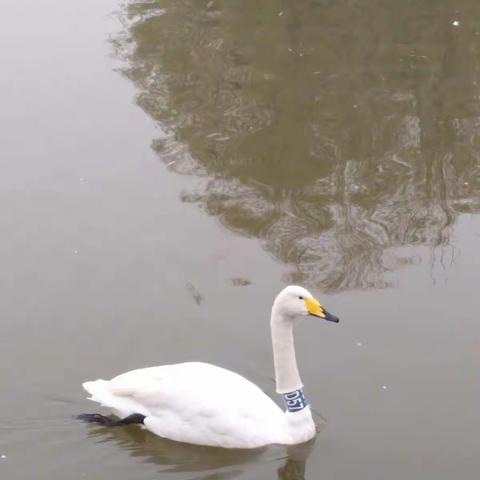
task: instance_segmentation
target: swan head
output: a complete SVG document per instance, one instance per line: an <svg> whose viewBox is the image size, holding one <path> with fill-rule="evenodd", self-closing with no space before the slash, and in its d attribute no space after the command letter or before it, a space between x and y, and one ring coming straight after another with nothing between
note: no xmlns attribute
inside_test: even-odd
<svg viewBox="0 0 480 480"><path fill-rule="evenodd" d="M273 309L275 313L284 318L294 319L294 318L308 315L320 318L329 321L337 323L339 322L339 318L328 312L312 294L303 287L290 285L284 288L277 296L273 305Z"/></svg>

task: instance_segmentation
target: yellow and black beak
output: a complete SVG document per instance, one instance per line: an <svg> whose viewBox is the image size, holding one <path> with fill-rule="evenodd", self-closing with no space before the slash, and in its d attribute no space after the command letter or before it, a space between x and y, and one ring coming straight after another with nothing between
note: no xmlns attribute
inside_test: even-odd
<svg viewBox="0 0 480 480"><path fill-rule="evenodd" d="M315 298L304 299L309 314L329 321L337 323L339 322L339 318L325 310L319 302Z"/></svg>

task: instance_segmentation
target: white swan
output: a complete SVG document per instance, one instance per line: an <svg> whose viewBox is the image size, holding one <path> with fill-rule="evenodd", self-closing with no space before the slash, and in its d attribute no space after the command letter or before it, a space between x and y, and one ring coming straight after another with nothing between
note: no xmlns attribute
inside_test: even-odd
<svg viewBox="0 0 480 480"><path fill-rule="evenodd" d="M133 370L120 375L109 381L101 380L85 382L82 387L91 395L90 399L110 408L113 413L123 419L116 421L98 414L84 414L79 417L85 420L111 426L138 423L159 436L177 441L194 444L230 448L255 448L271 444L298 444L313 438L315 434L315 427L311 412L302 392L303 385L299 375L294 351L293 330L295 319L300 316L311 315L335 322L339 321L337 317L327 312L306 289L296 286L288 286L279 293L274 302L271 315L271 329L276 380L276 391L284 396L287 409L284 413L261 389L240 375L217 366L198 362L192 362Z"/></svg>

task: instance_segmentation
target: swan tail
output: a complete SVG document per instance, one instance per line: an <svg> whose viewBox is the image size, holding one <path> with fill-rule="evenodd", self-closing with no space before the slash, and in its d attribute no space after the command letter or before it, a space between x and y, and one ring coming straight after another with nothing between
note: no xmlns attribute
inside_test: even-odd
<svg viewBox="0 0 480 480"><path fill-rule="evenodd" d="M110 406L106 401L108 396L110 396L110 394L108 386L109 382L101 379L94 381L88 381L83 383L82 386L91 396L87 398L93 401L99 403L104 406Z"/></svg>
<svg viewBox="0 0 480 480"><path fill-rule="evenodd" d="M82 384L83 388L91 395L87 399L98 403L102 406L109 408L113 413L121 418L126 417L132 414L137 414L148 415L148 412L132 398L127 394L130 393L129 389L118 388L109 381L100 379L93 381L88 381Z"/></svg>

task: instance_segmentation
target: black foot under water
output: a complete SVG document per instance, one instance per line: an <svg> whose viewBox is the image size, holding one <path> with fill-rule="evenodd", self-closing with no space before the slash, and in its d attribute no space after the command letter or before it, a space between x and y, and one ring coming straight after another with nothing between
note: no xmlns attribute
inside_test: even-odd
<svg viewBox="0 0 480 480"><path fill-rule="evenodd" d="M90 423L97 423L109 427L126 425L135 424L143 424L145 417L144 415L136 413L128 416L123 419L118 420L99 414L88 414L84 413L77 416L76 418Z"/></svg>

